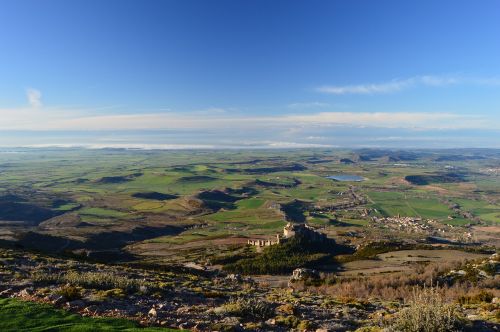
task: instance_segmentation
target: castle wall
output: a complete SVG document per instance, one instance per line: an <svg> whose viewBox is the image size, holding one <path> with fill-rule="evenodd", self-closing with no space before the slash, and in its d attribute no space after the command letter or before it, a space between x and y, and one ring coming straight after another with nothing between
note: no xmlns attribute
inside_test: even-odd
<svg viewBox="0 0 500 332"><path fill-rule="evenodd" d="M278 233L275 240L269 239L249 239L247 242L248 244L260 247L269 246L273 245L278 244L287 239L294 237L299 234L313 241L322 242L326 242L328 239L326 235L322 233L318 232L313 228L304 224L297 224L289 223L284 227L282 238Z"/></svg>

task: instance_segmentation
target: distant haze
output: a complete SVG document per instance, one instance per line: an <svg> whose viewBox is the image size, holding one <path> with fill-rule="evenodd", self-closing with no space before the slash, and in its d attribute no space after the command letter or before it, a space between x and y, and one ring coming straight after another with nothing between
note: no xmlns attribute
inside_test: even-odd
<svg viewBox="0 0 500 332"><path fill-rule="evenodd" d="M151 131L92 131L78 132L46 131L42 132L22 131L4 131L0 133L0 147L74 147L97 148L169 149L199 149L232 148L326 148L332 147L361 148L365 147L372 148L471 148L475 147L492 148L500 148L500 142L497 131L492 130L474 131L456 130L443 132L439 131L406 131L398 129L375 129L338 127L334 129L317 130L306 137L302 132L287 135L283 137L280 133L252 131L236 133L232 131L204 132L189 130Z"/></svg>

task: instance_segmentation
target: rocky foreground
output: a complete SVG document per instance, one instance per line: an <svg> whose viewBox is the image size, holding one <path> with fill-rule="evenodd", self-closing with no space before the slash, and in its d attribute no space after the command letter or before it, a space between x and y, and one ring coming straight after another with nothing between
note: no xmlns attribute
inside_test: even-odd
<svg viewBox="0 0 500 332"><path fill-rule="evenodd" d="M92 263L51 257L15 250L0 249L0 297L20 298L31 301L50 303L55 306L90 317L120 317L137 321L146 326L161 326L198 331L235 331L239 330L272 331L300 330L305 331L375 331L388 326L384 323L399 313L402 306L399 302L363 301L295 290L291 287L272 288L264 283L258 283L251 279L232 274L228 275L217 271L204 271L182 267L173 267L154 270L144 268ZM463 325L474 330L494 331L499 329L498 321L500 308L498 298L486 299L487 303L459 308L465 321L467 317L473 319ZM298 281L306 277L315 277L311 272L298 270L291 278Z"/></svg>

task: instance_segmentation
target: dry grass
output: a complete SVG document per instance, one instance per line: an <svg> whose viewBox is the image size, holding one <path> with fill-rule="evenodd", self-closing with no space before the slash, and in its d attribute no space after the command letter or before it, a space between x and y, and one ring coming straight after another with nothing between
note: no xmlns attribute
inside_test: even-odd
<svg viewBox="0 0 500 332"><path fill-rule="evenodd" d="M422 288L414 288L410 297L406 302L407 306L397 313L394 319L389 322L389 331L408 332L442 332L461 331L464 325L464 321L458 314L457 305L446 303L439 289L434 287Z"/></svg>
<svg viewBox="0 0 500 332"><path fill-rule="evenodd" d="M113 289L122 289L129 292L135 292L139 290L142 285L143 287L146 283L140 280L134 279L108 272L81 272L71 271L61 274L53 274L42 271L38 271L32 275L33 282L44 283L62 283L85 288L100 289L106 290Z"/></svg>
<svg viewBox="0 0 500 332"><path fill-rule="evenodd" d="M240 317L250 317L256 319L264 320L273 316L275 310L273 306L269 303L264 301L260 301L252 298L237 298L230 301L222 306L220 311L226 314L234 315Z"/></svg>
<svg viewBox="0 0 500 332"><path fill-rule="evenodd" d="M391 274L384 274L368 277L338 278L330 276L325 276L325 282L319 286L300 284L301 283L294 284L294 288L301 289L307 289L311 291L336 297L348 297L366 300L370 299L393 300L397 300L401 301L411 297L416 286L421 287L435 284L443 274L453 269L458 269L457 265L453 263L446 264L431 264L419 267L416 271L409 271ZM477 282L463 281L458 281L451 285L441 284L442 294L446 300L455 301L462 297L467 295L471 296L477 294L485 290L491 292L496 296L500 296L500 276L496 276L495 278L483 280Z"/></svg>
<svg viewBox="0 0 500 332"><path fill-rule="evenodd" d="M77 287L69 285L66 285L61 287L57 293L62 296L66 299L71 301L74 300L80 299L82 297L80 291Z"/></svg>

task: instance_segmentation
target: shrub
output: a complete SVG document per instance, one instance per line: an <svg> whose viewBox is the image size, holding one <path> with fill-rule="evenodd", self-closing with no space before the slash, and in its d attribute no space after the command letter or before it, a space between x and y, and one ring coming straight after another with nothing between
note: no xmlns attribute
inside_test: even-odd
<svg viewBox="0 0 500 332"><path fill-rule="evenodd" d="M254 258L256 255L252 247L244 247L242 250L238 251L231 252L228 254L215 256L210 259L210 263L214 265L217 264L225 265L237 262L238 261L243 259Z"/></svg>
<svg viewBox="0 0 500 332"><path fill-rule="evenodd" d="M391 322L389 328L390 331L406 332L441 332L460 331L463 326L463 323L460 318L454 305L445 303L437 288L432 287L420 289L415 287L406 308L402 309Z"/></svg>
<svg viewBox="0 0 500 332"><path fill-rule="evenodd" d="M463 304L474 304L485 303L489 303L493 300L494 296L492 293L484 290L481 290L478 294L472 295L464 295L459 297L458 299L458 303Z"/></svg>
<svg viewBox="0 0 500 332"><path fill-rule="evenodd" d="M288 328L295 328L300 324L300 320L296 316L290 315L286 316L277 316L276 319L276 324L282 326L284 326Z"/></svg>
<svg viewBox="0 0 500 332"><path fill-rule="evenodd" d="M140 290L145 283L139 280L125 277L109 272L78 272L72 271L61 274L52 274L42 271L38 271L32 275L32 280L37 283L63 283L86 288L100 289L101 290L122 289L129 292L135 292Z"/></svg>
<svg viewBox="0 0 500 332"><path fill-rule="evenodd" d="M500 267L497 262L497 264L487 262L489 263L484 264L481 268L482 270L488 274L488 275L493 276L497 273L499 267Z"/></svg>
<svg viewBox="0 0 500 332"><path fill-rule="evenodd" d="M235 332L240 330L239 327L236 327L231 325L227 325L223 323L216 323L210 325L210 329L211 331L228 332Z"/></svg>
<svg viewBox="0 0 500 332"><path fill-rule="evenodd" d="M121 289L117 288L118 289L113 289L107 290L103 292L103 296L107 298L120 298L122 299L126 297L126 296L125 292Z"/></svg>
<svg viewBox="0 0 500 332"><path fill-rule="evenodd" d="M60 275L56 273L50 273L46 271L42 270L38 270L33 272L32 271L31 278L35 283L42 284L48 284L53 283L60 282Z"/></svg>
<svg viewBox="0 0 500 332"><path fill-rule="evenodd" d="M447 263L431 263L425 266L419 266L414 270L403 271L399 273L383 274L371 276L355 277L339 277L332 283L325 282L321 285L312 287L300 282L294 283L294 289L305 289L310 292L328 295L336 298L343 297L350 297L358 299L379 299L393 301L399 301L406 298L410 298L414 287L435 283L437 279L442 285L439 290L446 300L456 301L461 296L475 294L483 290L489 291L498 297L500 286L500 276L482 279L475 283L462 280L456 280L452 283L448 281L447 273L451 270L457 270L462 268L463 264L460 262L449 262Z"/></svg>
<svg viewBox="0 0 500 332"><path fill-rule="evenodd" d="M381 332L383 331L380 327L376 326L368 326L364 327L361 327L355 330L355 332Z"/></svg>
<svg viewBox="0 0 500 332"><path fill-rule="evenodd" d="M202 295L206 298L222 298L226 297L226 294L224 292L220 291L212 291L208 290L210 291L202 291Z"/></svg>
<svg viewBox="0 0 500 332"><path fill-rule="evenodd" d="M394 251L412 249L415 247L414 245L401 242L382 241L378 242L371 242L366 244L358 249L354 254L350 255L340 255L335 258L340 263L345 263L358 260L371 259L376 259L376 256L380 254L389 252Z"/></svg>
<svg viewBox="0 0 500 332"><path fill-rule="evenodd" d="M269 303L265 301L253 299L238 298L232 300L227 303L222 307L222 311L226 313L241 317L249 317L264 320L269 318L273 316L275 311L273 306Z"/></svg>
<svg viewBox="0 0 500 332"><path fill-rule="evenodd" d="M291 304L282 304L284 305L280 305L277 309L276 307L277 312L290 315L294 315L296 310L294 306Z"/></svg>
<svg viewBox="0 0 500 332"><path fill-rule="evenodd" d="M61 287L57 293L65 298L70 301L81 299L82 296L79 288L76 287L71 285L66 285L62 287Z"/></svg>
<svg viewBox="0 0 500 332"><path fill-rule="evenodd" d="M297 325L297 329L300 331L309 331L313 328L313 324L309 321L307 320L303 320Z"/></svg>
<svg viewBox="0 0 500 332"><path fill-rule="evenodd" d="M65 281L73 285L77 285L88 288L103 289L112 289L119 288L128 291L138 291L141 285L141 284L138 280L116 275L116 274L104 272L90 272L78 273L73 271L67 273L64 277Z"/></svg>

